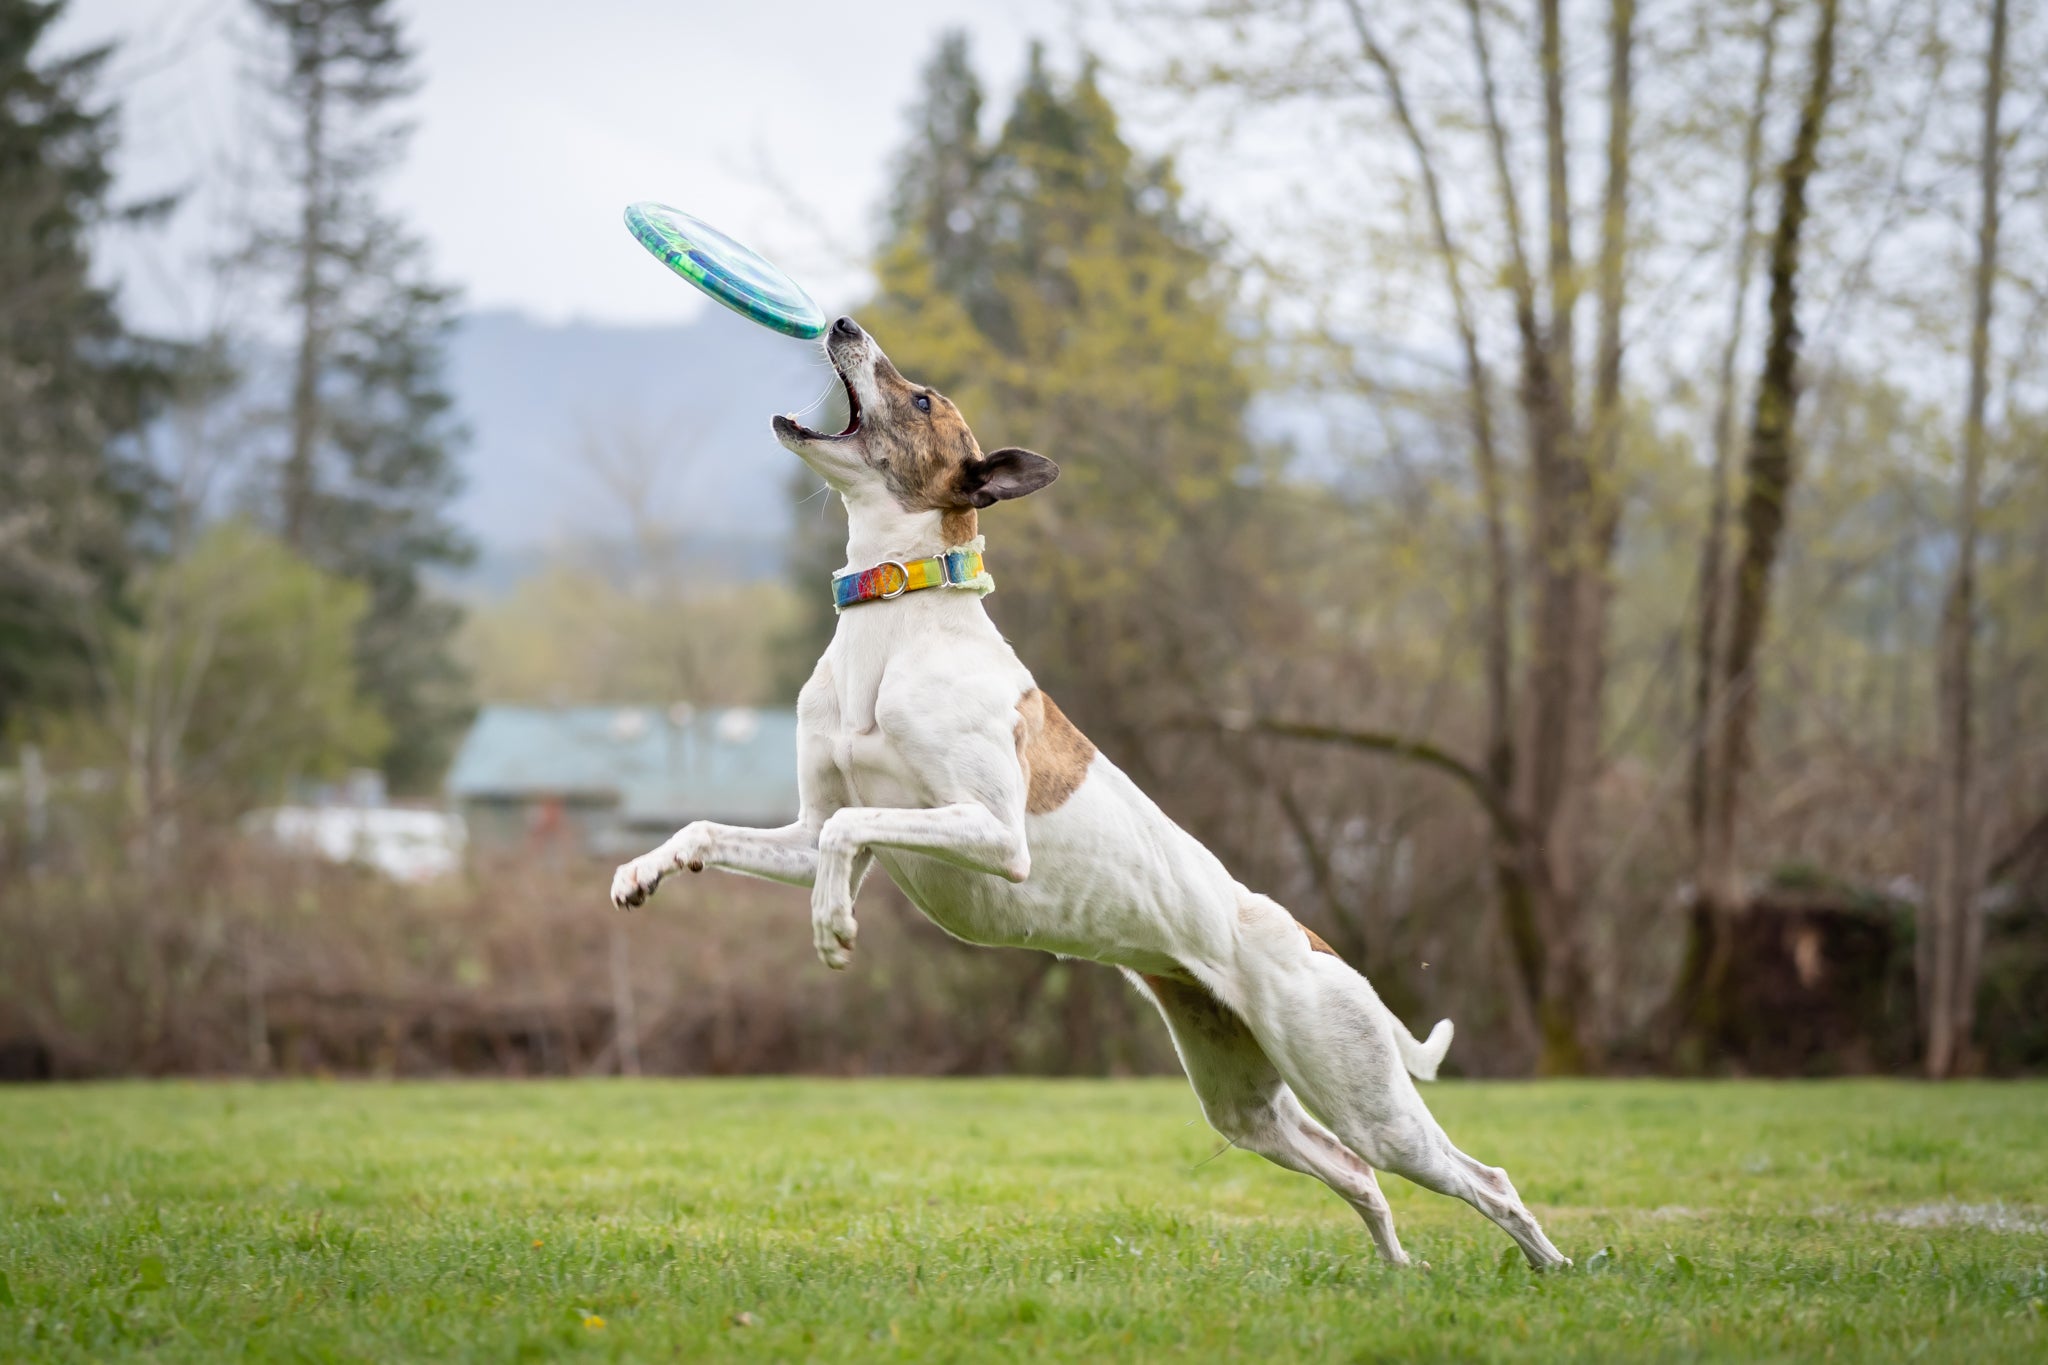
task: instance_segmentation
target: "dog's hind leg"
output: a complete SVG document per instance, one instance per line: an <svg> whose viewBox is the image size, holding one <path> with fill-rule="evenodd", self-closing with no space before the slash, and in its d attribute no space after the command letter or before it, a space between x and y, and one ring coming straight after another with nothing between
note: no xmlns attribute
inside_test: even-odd
<svg viewBox="0 0 2048 1365"><path fill-rule="evenodd" d="M1127 973L1154 1000L1167 1024L1179 1056L1210 1124L1234 1146L1253 1152L1283 1167L1321 1180L1359 1213L1382 1256L1396 1265L1410 1263L1396 1236L1391 1210L1370 1167L1304 1110L1244 1023L1199 985L1170 978Z"/></svg>
<svg viewBox="0 0 2048 1365"><path fill-rule="evenodd" d="M1224 986L1264 1053L1300 1099L1365 1163L1469 1203L1512 1237L1534 1267L1568 1264L1524 1205L1505 1173L1459 1152L1429 1112L1415 1086L1395 1031L1401 1028L1365 979L1333 955L1313 951L1289 915L1269 901L1255 897L1242 915L1236 962Z"/></svg>

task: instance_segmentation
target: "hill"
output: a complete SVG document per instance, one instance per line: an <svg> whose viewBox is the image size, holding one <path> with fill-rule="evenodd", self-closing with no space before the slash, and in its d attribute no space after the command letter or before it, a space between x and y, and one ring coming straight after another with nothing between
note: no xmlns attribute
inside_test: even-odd
<svg viewBox="0 0 2048 1365"><path fill-rule="evenodd" d="M793 508L788 483L796 462L775 444L768 427L773 413L801 409L829 388L830 371L815 347L755 327L718 309L706 309L694 322L672 326L540 322L513 312L482 312L465 318L449 348L449 381L473 437L463 457L467 481L455 514L479 544L479 559L465 586L489 591L513 583L551 549L587 547L596 553L631 534L634 516L682 539L688 560L719 563L735 577L775 573Z"/></svg>

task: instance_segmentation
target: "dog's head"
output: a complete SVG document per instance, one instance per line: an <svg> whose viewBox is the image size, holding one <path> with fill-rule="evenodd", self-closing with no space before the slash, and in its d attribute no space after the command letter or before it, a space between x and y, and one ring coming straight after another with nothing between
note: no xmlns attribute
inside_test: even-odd
<svg viewBox="0 0 2048 1365"><path fill-rule="evenodd" d="M846 391L850 412L848 426L834 435L815 431L787 416L777 415L772 422L777 439L850 501L886 495L905 512L938 511L955 523L971 528L973 510L1035 491L1057 478L1057 465L1041 455L1015 447L983 452L955 405L941 393L903 378L877 344L849 317L841 317L829 328L825 350Z"/></svg>

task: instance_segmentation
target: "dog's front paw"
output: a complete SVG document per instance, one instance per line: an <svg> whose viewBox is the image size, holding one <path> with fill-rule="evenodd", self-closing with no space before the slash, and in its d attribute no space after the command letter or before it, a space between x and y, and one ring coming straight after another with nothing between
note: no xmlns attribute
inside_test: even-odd
<svg viewBox="0 0 2048 1365"><path fill-rule="evenodd" d="M858 850L845 826L846 812L840 812L827 821L819 837L819 856L813 888L811 907L814 944L822 962L836 971L849 966L857 932L853 906L857 885L854 869Z"/></svg>
<svg viewBox="0 0 2048 1365"><path fill-rule="evenodd" d="M664 845L621 866L615 871L610 898L620 910L636 907L647 900L665 877L682 868L695 872L702 870L710 850L709 830L704 822L697 822L685 828Z"/></svg>
<svg viewBox="0 0 2048 1365"><path fill-rule="evenodd" d="M826 966L835 970L843 970L849 965L857 931L855 920L849 911L835 916L814 917L813 924L815 944L820 958Z"/></svg>
<svg viewBox="0 0 2048 1365"><path fill-rule="evenodd" d="M826 904L814 902L812 920L815 946L822 963L835 970L843 970L849 965L857 933L857 926L850 904Z"/></svg>
<svg viewBox="0 0 2048 1365"><path fill-rule="evenodd" d="M643 904L660 883L668 868L652 855L643 855L616 868L610 892L612 902L617 909L630 909Z"/></svg>

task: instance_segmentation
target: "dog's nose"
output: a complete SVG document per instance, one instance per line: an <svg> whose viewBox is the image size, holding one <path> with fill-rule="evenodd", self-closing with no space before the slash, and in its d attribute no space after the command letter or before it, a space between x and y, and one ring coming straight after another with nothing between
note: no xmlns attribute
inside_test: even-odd
<svg viewBox="0 0 2048 1365"><path fill-rule="evenodd" d="M833 325L833 331L841 337L849 340L857 338L862 335L861 328L850 316L840 316Z"/></svg>

